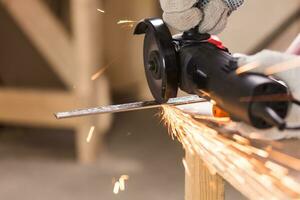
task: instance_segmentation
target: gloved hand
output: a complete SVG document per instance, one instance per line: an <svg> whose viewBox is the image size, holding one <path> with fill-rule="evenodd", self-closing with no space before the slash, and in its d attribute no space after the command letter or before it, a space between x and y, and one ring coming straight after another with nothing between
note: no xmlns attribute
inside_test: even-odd
<svg viewBox="0 0 300 200"><path fill-rule="evenodd" d="M286 83L290 90L294 98L300 100L300 56L298 56L286 53L282 53L266 50L265 50L252 56L241 56L239 59L239 66L245 66L252 66L256 67L252 69L250 67L249 72L261 73L271 75L277 79L282 81ZM265 130L258 130L243 123L237 123L238 130L241 130L242 134L249 137L259 137L265 139L277 140L279 139L296 137L300 138L300 131L280 131L276 128ZM300 107L296 105L292 105L291 109L288 116L285 120L289 123L293 123L300 124Z"/></svg>
<svg viewBox="0 0 300 200"><path fill-rule="evenodd" d="M180 31L186 31L199 25L199 33L219 34L226 26L229 15L240 6L243 4L244 0L160 0L161 6L164 12L163 14L163 18L166 23L172 27Z"/></svg>

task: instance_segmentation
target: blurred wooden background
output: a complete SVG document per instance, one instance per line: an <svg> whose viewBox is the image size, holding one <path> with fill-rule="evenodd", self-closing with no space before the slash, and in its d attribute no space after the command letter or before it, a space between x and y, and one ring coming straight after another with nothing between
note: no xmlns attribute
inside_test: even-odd
<svg viewBox="0 0 300 200"><path fill-rule="evenodd" d="M111 116L107 115L60 121L55 120L51 113L75 108L108 104L112 103L111 96L115 96L115 102L124 102L139 99L151 99L144 76L142 60L143 36L132 36L133 30L117 25L118 20L137 20L148 17L160 16L159 1L147 0L7 0L1 0L0 9L0 87L0 122L7 125L38 126L53 128L66 128L75 130L77 141L78 160L85 163L93 161L101 148L101 139L111 124ZM234 52L248 53L257 51L263 48L270 48L283 51L299 32L299 0L288 0L284 2L277 0L253 0L246 1L244 6L231 17L227 28L224 33L220 35L226 46ZM96 126L94 138L89 144L85 141L91 126ZM91 76L104 67L108 67L105 73L95 81L91 81ZM98 12L98 8L105 11L105 13Z"/></svg>

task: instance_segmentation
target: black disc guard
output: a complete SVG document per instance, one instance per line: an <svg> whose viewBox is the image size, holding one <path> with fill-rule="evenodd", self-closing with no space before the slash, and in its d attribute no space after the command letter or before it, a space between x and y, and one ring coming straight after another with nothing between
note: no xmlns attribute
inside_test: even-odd
<svg viewBox="0 0 300 200"><path fill-rule="evenodd" d="M177 96L178 86L178 72L179 74L178 66L176 58L176 54L175 47L173 43L172 36L168 28L162 20L158 18L152 19L147 19L139 23L136 28L134 34L145 34L144 43L144 63L145 73L151 93L157 102L162 103L167 102L169 98L173 98Z"/></svg>

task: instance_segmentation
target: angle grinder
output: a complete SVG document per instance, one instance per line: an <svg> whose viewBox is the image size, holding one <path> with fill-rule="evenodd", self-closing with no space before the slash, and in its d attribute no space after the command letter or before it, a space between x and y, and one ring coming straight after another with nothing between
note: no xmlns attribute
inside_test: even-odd
<svg viewBox="0 0 300 200"><path fill-rule="evenodd" d="M216 105L220 109L228 114L233 121L242 121L258 129L265 129L273 127L277 127L281 130L289 128L284 119L287 117L292 100L288 99L277 100L265 98L257 102L256 97L279 96L291 96L289 89L283 82L272 77L260 74L250 72L241 74L235 73L238 67L237 58L233 57L226 47L224 47L220 41L214 39L208 34L201 34L197 31L197 27L173 37L164 21L158 18L152 18L141 21L136 27L134 34L145 34L144 43L144 63L145 73L151 93L158 103L165 103L171 98L175 98L177 95L178 88L187 93L197 95L208 100L212 100Z"/></svg>

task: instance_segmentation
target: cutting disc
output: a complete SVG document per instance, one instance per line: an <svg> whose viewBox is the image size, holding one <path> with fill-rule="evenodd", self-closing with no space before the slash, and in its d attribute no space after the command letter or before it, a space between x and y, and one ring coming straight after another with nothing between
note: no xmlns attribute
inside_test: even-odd
<svg viewBox="0 0 300 200"><path fill-rule="evenodd" d="M160 103L164 103L168 101L168 99L173 98L177 96L178 84L178 67L176 59L176 54L175 47L172 41L172 37L170 31L161 19L150 19L139 23L135 31L136 35L137 34L145 33L144 46L144 62L145 74L147 79L148 85L152 94L156 101Z"/></svg>

